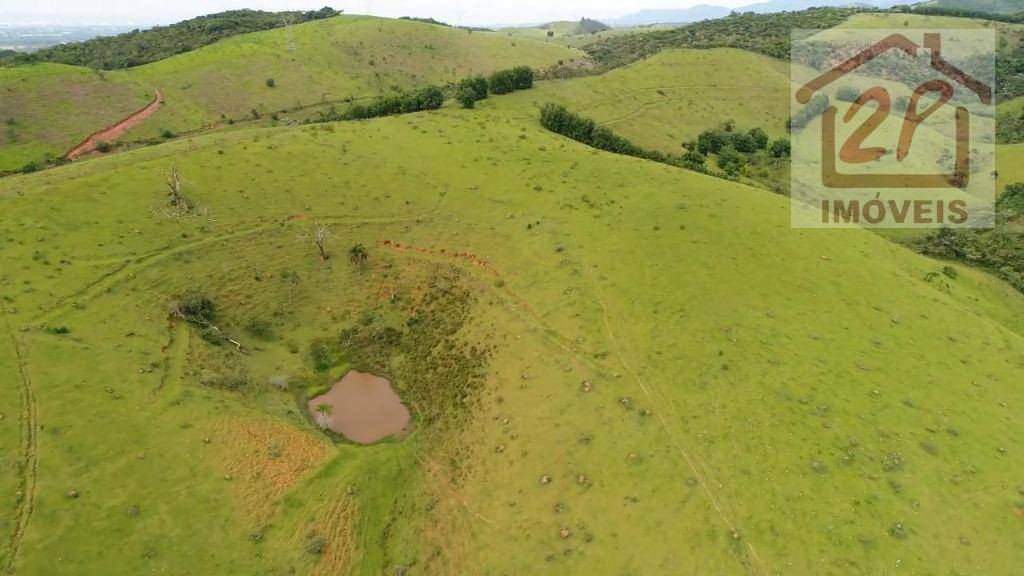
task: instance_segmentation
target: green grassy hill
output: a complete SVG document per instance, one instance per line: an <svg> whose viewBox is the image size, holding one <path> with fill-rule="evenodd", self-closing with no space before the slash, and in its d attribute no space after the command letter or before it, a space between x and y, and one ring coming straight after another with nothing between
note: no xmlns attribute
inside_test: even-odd
<svg viewBox="0 0 1024 576"><path fill-rule="evenodd" d="M91 133L117 121L150 102L154 96L151 89L128 79L79 67L47 63L10 67L0 67L0 133L0 172L20 169L28 163L41 161L48 155L56 157L61 155Z"/></svg>
<svg viewBox="0 0 1024 576"><path fill-rule="evenodd" d="M588 116L644 147L679 154L682 141L694 138L703 130L716 127L727 119L733 119L741 129L760 127L773 136L783 136L789 112L789 80L787 63L737 49L721 48L706 50L666 50L651 57L599 75L539 83L534 89L487 101L484 105L518 112L524 118L534 118L540 105L548 101L560 103Z"/></svg>
<svg viewBox="0 0 1024 576"><path fill-rule="evenodd" d="M863 230L793 231L785 197L646 161L598 152L544 131L529 115L495 106L356 122L218 133L0 181L0 296L3 313L0 374L21 389L0 394L7 489L11 545L3 559L21 574L94 573L507 574L833 574L970 570L983 574L1009 574L1022 558L1012 535L1021 521L1020 460L1024 297L988 276L964 269L957 279L930 276L944 267ZM302 414L302 399L348 366L372 366L391 377L415 414L412 437L371 447L326 443ZM199 330L168 320L168 303L187 289L203 291L217 304L217 324L246 348L204 341ZM341 349L333 370L317 371L308 354L312 342L343 330L366 346ZM163 179L177 164L195 209L185 214L167 208ZM315 222L331 226L330 260L320 262L308 234ZM345 253L357 241L370 249L366 268L349 263ZM389 352L386 335L398 333L401 354ZM287 393L267 383L283 376L292 381Z"/></svg>
<svg viewBox="0 0 1024 576"><path fill-rule="evenodd" d="M424 84L453 82L465 76L520 65L542 68L585 57L581 52L552 44L411 21L355 16L342 16L261 32L236 36L197 50L135 68L104 72L101 79L86 69L43 64L0 69L4 90L0 90L0 108L21 124L32 147L12 148L6 135L0 137L0 171L17 169L44 152L59 156L84 137L149 102L155 87L163 92L164 106L152 117L126 135L123 140L158 138L164 130L177 134L207 128L274 112L332 102L344 107L343 100L366 98L392 90ZM66 97L78 90L86 92L79 98ZM92 99L91 93L99 91L104 99ZM267 79L274 79L274 87L267 86Z"/></svg>
<svg viewBox="0 0 1024 576"><path fill-rule="evenodd" d="M935 7L967 10L979 12L986 12L994 14L1017 15L1024 14L1024 7L1016 0L929 0L921 5L927 7Z"/></svg>

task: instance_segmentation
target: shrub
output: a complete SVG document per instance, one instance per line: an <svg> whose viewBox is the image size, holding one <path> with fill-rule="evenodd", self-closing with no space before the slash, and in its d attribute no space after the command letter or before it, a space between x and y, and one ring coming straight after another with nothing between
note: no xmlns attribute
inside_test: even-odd
<svg viewBox="0 0 1024 576"><path fill-rule="evenodd" d="M216 315L216 307L213 301L204 294L196 292L188 292L178 298L172 303L171 310L171 314L194 324L205 325L209 325L214 319Z"/></svg>
<svg viewBox="0 0 1024 576"><path fill-rule="evenodd" d="M307 540L305 547L306 553L317 555L323 554L326 549L327 542L322 536L316 535L311 535Z"/></svg>
<svg viewBox="0 0 1024 576"><path fill-rule="evenodd" d="M477 100L487 99L488 93L488 80L481 76L475 76L466 78L460 81L456 88L455 99L465 108L473 108Z"/></svg>
<svg viewBox="0 0 1024 576"><path fill-rule="evenodd" d="M682 166L688 169L701 171L705 168L706 162L706 156L695 149L693 150L688 150L682 157Z"/></svg>
<svg viewBox="0 0 1024 576"><path fill-rule="evenodd" d="M162 138L166 139L170 139L174 137L175 136L174 132L169 129L165 129L160 130L160 134Z"/></svg>
<svg viewBox="0 0 1024 576"><path fill-rule="evenodd" d="M112 148L111 144L106 141L99 141L96 146L96 150L101 153L105 153L109 152Z"/></svg>
<svg viewBox="0 0 1024 576"><path fill-rule="evenodd" d="M488 98L488 82L486 78L482 76L474 76L464 80L473 90L477 100L482 100Z"/></svg>
<svg viewBox="0 0 1024 576"><path fill-rule="evenodd" d="M1024 183L1013 183L1006 186L1003 193L996 201L996 206L999 211L1007 213L1011 217L1024 215Z"/></svg>
<svg viewBox="0 0 1024 576"><path fill-rule="evenodd" d="M761 150L766 149L769 139L767 134L760 127L754 127L747 133L753 141L756 149Z"/></svg>
<svg viewBox="0 0 1024 576"><path fill-rule="evenodd" d="M827 95L819 93L812 97L805 107L787 121L787 129L792 132L801 130L808 124L823 113L829 106L830 101Z"/></svg>
<svg viewBox="0 0 1024 576"><path fill-rule="evenodd" d="M510 70L514 89L519 90L530 89L533 87L534 77L534 71L528 66L518 66Z"/></svg>
<svg viewBox="0 0 1024 576"><path fill-rule="evenodd" d="M503 94L510 93L515 90L515 82L511 70L502 70L492 73L488 80L488 85L490 93L497 94Z"/></svg>
<svg viewBox="0 0 1024 576"><path fill-rule="evenodd" d="M780 138L771 143L770 152L772 156L776 158L789 157L791 154L791 144L789 140L785 138Z"/></svg>
<svg viewBox="0 0 1024 576"><path fill-rule="evenodd" d="M843 85L837 88L836 99L845 102L854 102L859 98L860 92L857 88L851 85Z"/></svg>
<svg viewBox="0 0 1024 576"><path fill-rule="evenodd" d="M712 153L717 154L726 145L727 141L726 133L718 130L706 130L697 136L697 150L702 154L707 154Z"/></svg>
<svg viewBox="0 0 1024 576"><path fill-rule="evenodd" d="M738 176L742 169L747 164L747 158L739 151L731 146L727 146L722 148L718 156L718 165L725 173L731 176Z"/></svg>
<svg viewBox="0 0 1024 576"><path fill-rule="evenodd" d="M272 334L273 331L272 326L269 322L260 318L254 317L249 319L245 326L245 330L250 334L258 338L265 339L269 338Z"/></svg>
<svg viewBox="0 0 1024 576"><path fill-rule="evenodd" d="M272 88L276 87L276 81L272 78L268 78L265 82L267 87Z"/></svg>
<svg viewBox="0 0 1024 576"><path fill-rule="evenodd" d="M433 84L416 89L377 97L369 104L365 105L355 104L339 116L333 109L327 113L321 113L320 121L347 120L357 120L440 108L444 100L444 92Z"/></svg>
<svg viewBox="0 0 1024 576"><path fill-rule="evenodd" d="M456 101L464 108L469 109L474 108L476 100L476 94L474 90L467 86L461 84L456 88L455 97Z"/></svg>

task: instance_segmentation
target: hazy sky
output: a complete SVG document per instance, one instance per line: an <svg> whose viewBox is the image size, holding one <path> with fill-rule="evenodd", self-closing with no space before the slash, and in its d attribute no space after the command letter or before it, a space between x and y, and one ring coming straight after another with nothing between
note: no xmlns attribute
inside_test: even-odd
<svg viewBox="0 0 1024 576"><path fill-rule="evenodd" d="M308 10L328 5L347 13L370 14L392 17L405 16L433 17L454 24L531 23L562 19L577 19L583 16L595 18L612 18L647 8L684 8L699 4L711 4L734 7L750 4L757 0L513 0L507 2L456 0L357 0L353 1L321 0L0 0L0 23L20 23L33 22L71 24L119 23L140 24L170 23L198 15L231 9L246 8L269 10Z"/></svg>

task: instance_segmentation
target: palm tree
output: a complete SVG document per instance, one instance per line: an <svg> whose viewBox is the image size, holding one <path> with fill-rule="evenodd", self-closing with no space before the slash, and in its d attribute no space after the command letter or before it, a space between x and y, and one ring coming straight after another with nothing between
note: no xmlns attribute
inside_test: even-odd
<svg viewBox="0 0 1024 576"><path fill-rule="evenodd" d="M368 260L368 250L360 243L356 243L350 248L349 252L350 260L352 263L360 266L365 265Z"/></svg>
<svg viewBox="0 0 1024 576"><path fill-rule="evenodd" d="M321 430L325 430L330 426L332 410L331 404L318 404L314 409L314 419L317 425Z"/></svg>

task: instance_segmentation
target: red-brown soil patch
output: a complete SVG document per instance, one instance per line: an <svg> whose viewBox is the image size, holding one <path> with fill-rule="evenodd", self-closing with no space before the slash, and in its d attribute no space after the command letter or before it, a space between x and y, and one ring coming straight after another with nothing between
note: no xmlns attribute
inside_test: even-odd
<svg viewBox="0 0 1024 576"><path fill-rule="evenodd" d="M145 107L129 115L115 124L91 134L80 143L67 152L66 158L73 160L95 150L100 142L114 142L122 136L129 130L154 114L163 103L162 95L159 90L155 90L155 95L153 101Z"/></svg>
<svg viewBox="0 0 1024 576"><path fill-rule="evenodd" d="M501 275L496 269L485 260L481 259L477 255L464 251L450 251L443 248L435 250L430 248L418 247L386 239L378 241L378 246L398 251L403 251L419 253L454 260L458 260L480 268L495 276L500 277Z"/></svg>

